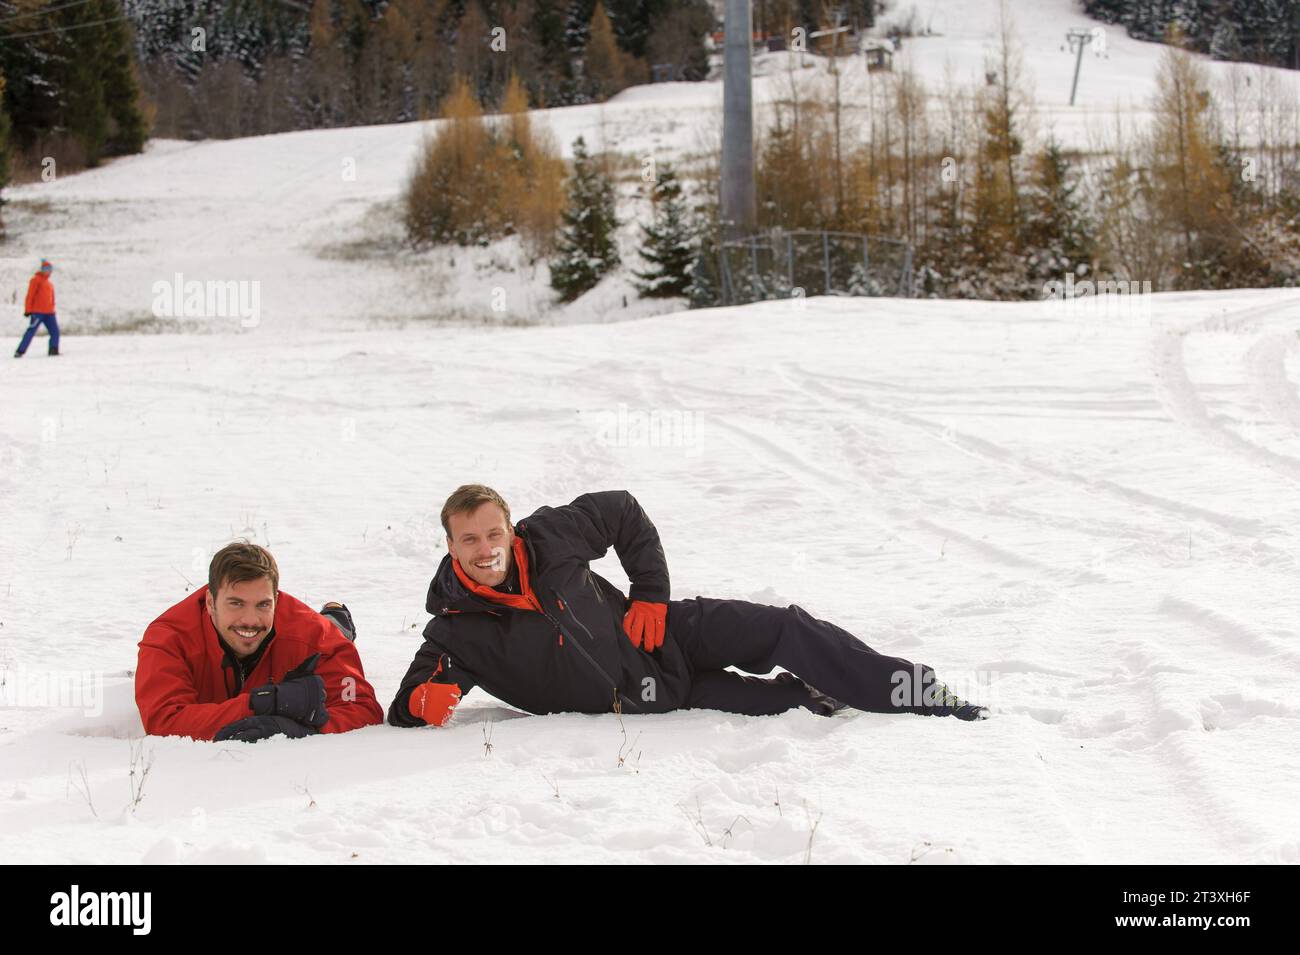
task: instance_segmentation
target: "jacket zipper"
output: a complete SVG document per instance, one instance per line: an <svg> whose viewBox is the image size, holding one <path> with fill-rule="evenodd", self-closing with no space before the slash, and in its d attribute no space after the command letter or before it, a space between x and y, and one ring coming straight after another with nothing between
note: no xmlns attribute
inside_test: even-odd
<svg viewBox="0 0 1300 955"><path fill-rule="evenodd" d="M582 645L580 640L575 639L572 643L590 664L605 680L613 690L615 703L630 705L632 710L640 710L637 706L620 693L618 685ZM591 636L595 639L572 611L565 606L557 591L556 594L557 605L566 610L578 625ZM556 628L560 632L562 645L563 635L563 630L560 624L545 608L544 604L539 600L543 614Z"/></svg>
<svg viewBox="0 0 1300 955"><path fill-rule="evenodd" d="M620 693L618 685L578 640L571 642L587 661L608 684L613 691L615 704L621 707L625 705L638 712L640 708L629 699ZM556 629L559 636L557 645L564 646L564 631L558 620L546 609L544 601L539 597L536 602L541 613ZM558 608L569 613L574 620L588 635L594 641L594 637L571 609L566 606L558 591L553 590ZM470 593L469 598L486 610L498 616L502 614L486 601ZM448 603L443 607L444 613L450 612L450 607ZM535 580L535 589L540 586L540 580ZM530 566L535 556L530 552ZM518 528L522 530L522 521Z"/></svg>

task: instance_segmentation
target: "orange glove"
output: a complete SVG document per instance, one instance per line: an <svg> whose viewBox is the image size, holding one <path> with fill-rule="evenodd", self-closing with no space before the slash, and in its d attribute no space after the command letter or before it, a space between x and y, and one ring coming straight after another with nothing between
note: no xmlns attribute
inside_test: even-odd
<svg viewBox="0 0 1300 955"><path fill-rule="evenodd" d="M412 693L407 706L411 714L429 725L442 726L451 718L453 710L461 699L461 688L456 684L448 684L429 681L416 687Z"/></svg>
<svg viewBox="0 0 1300 955"><path fill-rule="evenodd" d="M632 600L623 622L624 629L634 645L640 648L644 645L644 649L651 653L662 645L664 638L667 607L666 603Z"/></svg>

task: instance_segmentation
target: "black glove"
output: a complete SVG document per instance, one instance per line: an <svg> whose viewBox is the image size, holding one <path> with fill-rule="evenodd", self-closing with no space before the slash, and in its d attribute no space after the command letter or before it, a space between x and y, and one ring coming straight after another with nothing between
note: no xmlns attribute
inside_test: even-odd
<svg viewBox="0 0 1300 955"><path fill-rule="evenodd" d="M305 725L287 717L271 715L259 715L238 720L227 725L218 731L214 737L214 741L236 741L253 743L277 735L282 734L290 738L300 738L318 733L317 727Z"/></svg>
<svg viewBox="0 0 1300 955"><path fill-rule="evenodd" d="M329 718L326 706L326 693L323 679L313 673L321 655L317 653L310 656L297 667L287 673L280 684L271 683L254 689L250 692L249 707L258 716L281 716L318 728L325 725Z"/></svg>
<svg viewBox="0 0 1300 955"><path fill-rule="evenodd" d="M30 319L31 313L26 311L23 315L24 318L26 318Z"/></svg>
<svg viewBox="0 0 1300 955"><path fill-rule="evenodd" d="M297 667L285 673L282 678L282 682L286 682L313 675L316 667L321 657L321 653L315 653L305 659Z"/></svg>

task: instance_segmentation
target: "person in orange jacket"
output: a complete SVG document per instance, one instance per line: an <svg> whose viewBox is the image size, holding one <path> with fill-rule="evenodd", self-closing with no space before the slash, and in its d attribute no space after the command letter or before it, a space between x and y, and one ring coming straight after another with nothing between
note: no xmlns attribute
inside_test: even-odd
<svg viewBox="0 0 1300 955"><path fill-rule="evenodd" d="M24 317L29 319L29 324L14 354L14 358L22 358L41 324L46 326L49 336L49 355L56 357L59 353L59 330L55 308L55 297L54 288L50 277L53 267L49 260L42 260L39 269L31 278L25 300Z"/></svg>
<svg viewBox="0 0 1300 955"><path fill-rule="evenodd" d="M278 589L279 577L276 561L266 548L239 540L219 550L210 564L208 584L170 608L148 626L141 641L134 686L137 704L147 734L185 736L203 740L257 741L279 734L294 738L321 733L339 733L382 722L384 714L364 673L354 642L356 633L345 605L328 603L320 613Z"/></svg>

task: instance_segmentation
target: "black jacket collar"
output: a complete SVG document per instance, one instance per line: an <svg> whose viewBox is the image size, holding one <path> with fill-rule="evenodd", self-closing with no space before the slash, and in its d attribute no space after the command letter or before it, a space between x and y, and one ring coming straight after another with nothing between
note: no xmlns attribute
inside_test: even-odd
<svg viewBox="0 0 1300 955"><path fill-rule="evenodd" d="M253 653L243 658L237 657L218 632L217 638L223 651L223 675L227 669L232 671L234 679L234 689L233 694L240 692L245 682L263 657L275 636L273 625L267 636Z"/></svg>

